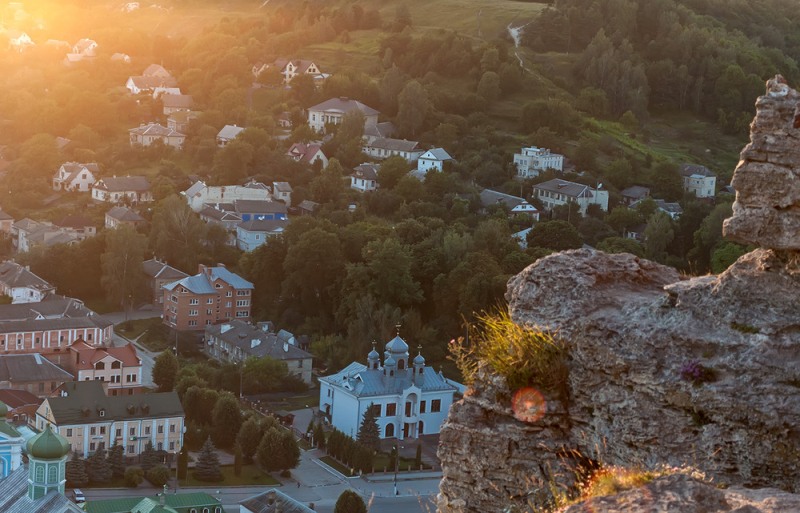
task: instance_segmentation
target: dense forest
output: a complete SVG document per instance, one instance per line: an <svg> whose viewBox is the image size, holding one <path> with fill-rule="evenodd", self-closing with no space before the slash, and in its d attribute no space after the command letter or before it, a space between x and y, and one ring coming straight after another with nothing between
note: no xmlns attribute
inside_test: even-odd
<svg viewBox="0 0 800 513"><path fill-rule="evenodd" d="M127 293L97 271L132 239L141 249L138 259L155 255L192 274L198 263L224 262L256 284L254 317L313 337L313 351L325 367L335 367L366 354L372 340L383 341L399 324L412 345L422 344L431 363L444 363L447 341L462 334L477 312L502 306L507 278L549 252L589 245L608 251L629 251L693 273L721 272L747 249L721 239L721 222L729 214L733 197L720 191L712 202L684 194L678 169L682 163L705 164L718 175L718 190L728 183L765 79L780 72L793 84L800 78L800 15L788 1L770 0L732 3L724 0L569 0L543 4L505 0L488 7L474 0L433 24L445 2L271 1L273 2L166 2L166 8L127 12L103 2L63 2L58 12L31 5L26 18L4 9L0 23L27 31L35 41L93 38L99 43L96 59L65 65L62 46L39 44L22 52L0 51L0 153L0 206L16 218L50 219L76 212L101 222L105 208L75 194L52 195L52 175L63 161L98 162L104 175L144 174L151 179L157 203L140 211L149 222L138 239L102 234L75 246L47 248L16 256L68 294L119 304L120 298L145 294L139 284L125 284ZM340 95L356 99L380 111L382 121L393 121L400 137L444 148L457 159L444 173L429 173L423 182L408 175L410 164L395 158L380 162L379 190L364 195L347 188L352 167L369 159L361 152L362 123L348 118L322 147L332 162L325 170L296 163L285 155L289 145L318 137L305 125L304 108ZM247 255L225 244L225 233L193 216L177 193L191 185L191 175L212 184L287 181L293 186L293 205L307 198L321 204L313 217L293 217L285 233ZM592 186L602 183L612 196L609 213L593 210L583 219L571 208L556 209L531 229L525 250L511 234L532 226L529 218L511 215L502 205L482 207L477 193L487 187L530 199L533 184L554 177L550 172L528 181L515 180L511 154L530 144L564 153L571 165L562 177ZM192 94L199 116L190 124L183 149L130 146L127 130L146 122L165 122L159 98L129 94L124 82L152 63L160 63L176 77L183 94ZM283 57L312 59L330 76L320 88L303 75L284 88L272 72L253 78L253 66ZM620 190L633 185L648 186L654 198L681 203L683 216L673 221L648 200L634 210L621 205ZM240 137L221 149L215 134L227 123L247 127ZM294 128L287 138L279 137L278 117L289 116ZM645 242L623 238L627 230L644 225ZM508 26L524 27L519 48L509 35ZM129 54L131 63L110 60L113 53ZM477 29L472 20L479 8L483 16Z"/></svg>

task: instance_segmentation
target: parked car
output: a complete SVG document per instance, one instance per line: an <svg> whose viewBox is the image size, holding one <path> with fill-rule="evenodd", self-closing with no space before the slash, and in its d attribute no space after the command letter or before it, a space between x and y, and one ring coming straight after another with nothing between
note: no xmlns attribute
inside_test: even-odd
<svg viewBox="0 0 800 513"><path fill-rule="evenodd" d="M80 504L85 503L85 497L82 491L81 490L76 488L77 489L73 489L73 499L75 503Z"/></svg>

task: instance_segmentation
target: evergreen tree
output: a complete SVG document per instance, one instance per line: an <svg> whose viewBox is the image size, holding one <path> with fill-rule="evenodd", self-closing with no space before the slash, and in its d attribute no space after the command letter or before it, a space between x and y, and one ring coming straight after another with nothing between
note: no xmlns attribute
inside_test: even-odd
<svg viewBox="0 0 800 513"><path fill-rule="evenodd" d="M89 477L87 473L86 462L76 451L70 460L66 464L65 475L66 473L66 485L73 488L86 486L89 482Z"/></svg>
<svg viewBox="0 0 800 513"><path fill-rule="evenodd" d="M339 497L335 505L334 513L366 513L367 509L362 497L352 490L345 490Z"/></svg>
<svg viewBox="0 0 800 513"><path fill-rule="evenodd" d="M317 423L314 428L314 441L317 447L324 450L326 446L326 438L324 429L321 423Z"/></svg>
<svg viewBox="0 0 800 513"><path fill-rule="evenodd" d="M110 481L113 475L111 466L106 457L106 450L101 446L87 461L87 470L90 483L106 483Z"/></svg>
<svg viewBox="0 0 800 513"><path fill-rule="evenodd" d="M188 463L189 457L188 452L185 445L181 450L178 456L177 468L176 473L179 480L187 478L188 470Z"/></svg>
<svg viewBox="0 0 800 513"><path fill-rule="evenodd" d="M377 419L377 409L375 405L371 403L364 413L362 422L358 434L357 440L366 447L376 451L379 449L380 443L380 434Z"/></svg>
<svg viewBox="0 0 800 513"><path fill-rule="evenodd" d="M112 476L115 478L123 477L125 473L124 448L123 446L118 444L115 440L107 455L107 459L112 471Z"/></svg>
<svg viewBox="0 0 800 513"><path fill-rule="evenodd" d="M416 468L420 468L422 464L422 446L419 442L416 447L415 462L415 466Z"/></svg>
<svg viewBox="0 0 800 513"><path fill-rule="evenodd" d="M194 477L201 481L208 481L212 482L222 480L223 477L221 473L219 459L210 436L204 444L198 456L195 468Z"/></svg>
<svg viewBox="0 0 800 513"><path fill-rule="evenodd" d="M161 463L161 461L151 441L148 441L145 446L145 448L142 452L140 456L141 466L145 473L151 468Z"/></svg>

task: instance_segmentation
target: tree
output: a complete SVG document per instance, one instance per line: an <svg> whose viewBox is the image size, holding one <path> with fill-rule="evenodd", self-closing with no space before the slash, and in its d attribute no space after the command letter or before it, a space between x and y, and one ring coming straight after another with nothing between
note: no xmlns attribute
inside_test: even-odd
<svg viewBox="0 0 800 513"><path fill-rule="evenodd" d="M711 271L716 274L722 273L740 257L750 250L746 247L729 241L721 241L715 248L711 255Z"/></svg>
<svg viewBox="0 0 800 513"><path fill-rule="evenodd" d="M644 244L646 257L661 263L665 263L667 254L666 249L672 241L674 237L674 231L672 227L672 221L668 214L661 211L657 211L649 217L644 233L645 240Z"/></svg>
<svg viewBox="0 0 800 513"><path fill-rule="evenodd" d="M324 429L321 423L317 423L314 428L314 442L319 449L325 449L326 445L326 438Z"/></svg>
<svg viewBox="0 0 800 513"><path fill-rule="evenodd" d="M636 211L623 206L613 208L606 218L606 223L614 229L620 236L624 236L625 232L631 228L643 223L643 217Z"/></svg>
<svg viewBox="0 0 800 513"><path fill-rule="evenodd" d="M148 440L143 451L140 456L141 464L142 469L146 472L155 466L160 464L161 460L152 443L153 442Z"/></svg>
<svg viewBox="0 0 800 513"><path fill-rule="evenodd" d="M102 445L87 461L87 470L90 483L106 483L110 481L112 477L112 469L106 458L106 451Z"/></svg>
<svg viewBox="0 0 800 513"><path fill-rule="evenodd" d="M382 162L381 163L378 174L378 182L381 188L387 190L393 189L401 178L407 175L410 169L410 165L403 157L397 156L392 156Z"/></svg>
<svg viewBox="0 0 800 513"><path fill-rule="evenodd" d="M579 233L576 228L567 221L559 220L541 222L536 224L527 235L528 248L540 247L558 251L581 248L582 241Z"/></svg>
<svg viewBox="0 0 800 513"><path fill-rule="evenodd" d="M345 183L343 179L344 175L344 170L337 159L331 158L327 166L322 170L320 174L313 179L310 185L311 193L312 198L317 202L323 204L330 204L334 206L339 206L346 191Z"/></svg>
<svg viewBox="0 0 800 513"><path fill-rule="evenodd" d="M396 122L398 130L401 134L412 137L415 137L424 124L431 108L431 104L427 93L421 84L415 80L412 80L407 83L398 97L398 114L396 118Z"/></svg>
<svg viewBox="0 0 800 513"><path fill-rule="evenodd" d="M78 452L74 452L72 457L66 464L65 474L68 487L83 487L89 483L89 478L86 467L86 461L82 458L80 456Z"/></svg>
<svg viewBox="0 0 800 513"><path fill-rule="evenodd" d="M257 461L262 468L267 471L272 471L283 470L296 467L299 462L299 448L293 435L291 432L278 428L274 427L266 430L263 435L257 451Z"/></svg>
<svg viewBox="0 0 800 513"><path fill-rule="evenodd" d="M643 258L645 253L644 249L640 243L632 239L620 237L609 237L599 242L596 249L609 253L629 253L637 256Z"/></svg>
<svg viewBox="0 0 800 513"><path fill-rule="evenodd" d="M146 240L145 236L138 233L130 226L124 225L109 231L106 236L106 250L101 257L101 266L102 272L101 283L106 294L108 301L125 309L131 308L134 299L140 297L143 285L142 263L144 259L144 255Z"/></svg>
<svg viewBox="0 0 800 513"><path fill-rule="evenodd" d="M242 424L241 411L238 401L230 392L224 392L218 399L213 409L213 424L212 438L215 445L220 448L229 448L235 443L237 435Z"/></svg>
<svg viewBox="0 0 800 513"><path fill-rule="evenodd" d="M159 392L168 392L173 390L177 377L179 367L177 359L171 350L169 349L163 351L156 357L152 371L152 377L153 381L158 387Z"/></svg>
<svg viewBox="0 0 800 513"><path fill-rule="evenodd" d="M182 447L178 457L176 472L178 480L182 479L186 479L188 474L188 466L189 456L188 451L185 445Z"/></svg>
<svg viewBox="0 0 800 513"><path fill-rule="evenodd" d="M241 426L237 435L237 445L242 452L244 458L248 461L252 461L257 450L263 434L262 427L257 416L250 416Z"/></svg>
<svg viewBox="0 0 800 513"><path fill-rule="evenodd" d="M205 232L205 225L195 213L189 207L186 201L177 195L172 195L159 202L155 207L150 234L150 247L157 256L178 268L186 271L195 272L203 249L203 236Z"/></svg>
<svg viewBox="0 0 800 513"><path fill-rule="evenodd" d="M137 487L144 479L144 472L142 468L137 466L126 467L124 474L124 481L128 487Z"/></svg>
<svg viewBox="0 0 800 513"><path fill-rule="evenodd" d="M377 451L380 447L380 434L377 422L377 413L375 404L370 403L364 413L362 422L358 434L358 442L371 449Z"/></svg>
<svg viewBox="0 0 800 513"><path fill-rule="evenodd" d="M112 476L115 478L123 477L125 473L124 448L122 445L118 444L116 438L108 452L107 459L112 471Z"/></svg>
<svg viewBox="0 0 800 513"><path fill-rule="evenodd" d="M210 437L209 436L204 444L197 458L194 475L197 480L209 482L214 482L221 481L223 478L220 468L220 464L216 450Z"/></svg>
<svg viewBox="0 0 800 513"><path fill-rule="evenodd" d="M489 102L489 103L493 102L499 98L501 94L500 82L500 78L498 74L492 71L486 71L481 77L477 87L477 95Z"/></svg>
<svg viewBox="0 0 800 513"><path fill-rule="evenodd" d="M334 513L367 513L366 505L363 499L354 490L345 490L338 498L335 505Z"/></svg>
<svg viewBox="0 0 800 513"><path fill-rule="evenodd" d="M234 447L234 473L236 477L241 476L242 468L242 461L243 457L241 448L237 443Z"/></svg>
<svg viewBox="0 0 800 513"><path fill-rule="evenodd" d="M415 460L415 467L417 468L421 468L422 466L422 447L421 443L418 442L416 447Z"/></svg>

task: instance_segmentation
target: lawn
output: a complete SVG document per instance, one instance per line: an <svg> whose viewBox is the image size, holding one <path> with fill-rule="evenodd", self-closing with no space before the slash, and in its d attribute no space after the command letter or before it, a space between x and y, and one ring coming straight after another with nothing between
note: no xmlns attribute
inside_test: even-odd
<svg viewBox="0 0 800 513"><path fill-rule="evenodd" d="M389 455L385 453L380 453L375 456L373 463L373 468L376 474L384 471L393 472L395 468L389 468ZM351 476L350 468L329 455L326 455L319 460L346 476ZM398 466L398 471L403 472L416 469L414 463L414 459L401 457ZM430 469L431 466L423 462L423 469Z"/></svg>
<svg viewBox="0 0 800 513"><path fill-rule="evenodd" d="M288 397L279 401L268 401L267 404L268 408L273 411L281 410L292 411L309 407L319 407L319 393L318 392L299 396Z"/></svg>
<svg viewBox="0 0 800 513"><path fill-rule="evenodd" d="M221 470L224 478L223 481L211 483L197 480L192 477L192 468L189 469L189 478L180 481L180 486L273 486L281 483L268 473L264 472L254 464L249 465L243 465L241 475L237 477L234 474L234 468L232 465L222 466Z"/></svg>
<svg viewBox="0 0 800 513"><path fill-rule="evenodd" d="M157 317L155 318L131 320L124 322L117 326L116 331L122 335L129 339L135 339L141 335L146 331L156 327L162 324L162 320Z"/></svg>

